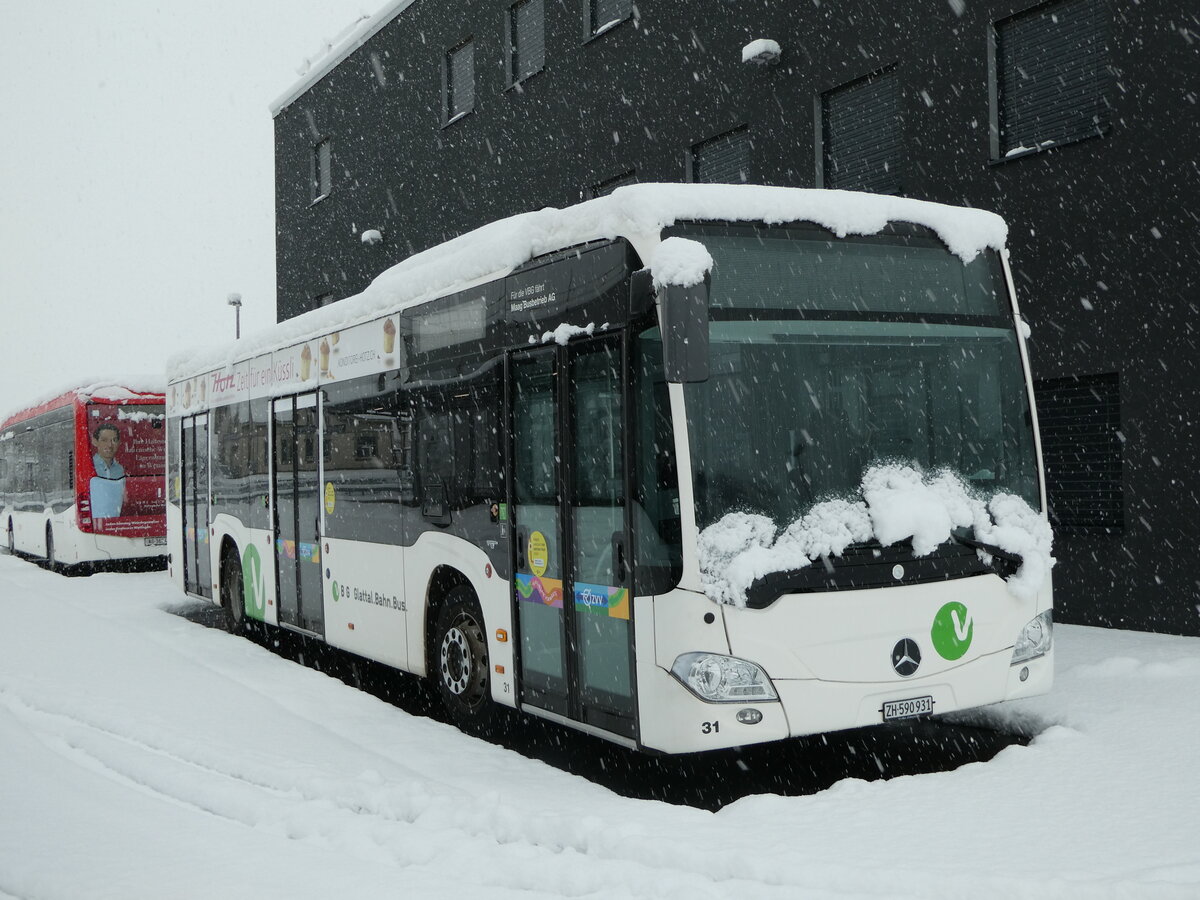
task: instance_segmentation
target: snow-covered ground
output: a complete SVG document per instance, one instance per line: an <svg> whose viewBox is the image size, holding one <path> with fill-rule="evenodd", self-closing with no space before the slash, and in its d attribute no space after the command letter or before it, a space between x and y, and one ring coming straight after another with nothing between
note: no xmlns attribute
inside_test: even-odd
<svg viewBox="0 0 1200 900"><path fill-rule="evenodd" d="M714 811L620 796L599 784L411 714L246 640L173 614L189 604L160 573L64 578L0 555L0 898L171 898L580 897L727 898L1200 897L1200 639L1070 627L1057 629L1059 680L1052 695L986 712L987 724L1037 733L1029 746L1010 745L991 760L941 772L873 781L845 780L810 796L750 795Z"/></svg>

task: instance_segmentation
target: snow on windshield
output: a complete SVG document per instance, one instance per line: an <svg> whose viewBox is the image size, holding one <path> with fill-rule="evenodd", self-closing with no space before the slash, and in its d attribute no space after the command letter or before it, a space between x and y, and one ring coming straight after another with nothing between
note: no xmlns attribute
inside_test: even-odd
<svg viewBox="0 0 1200 900"><path fill-rule="evenodd" d="M1008 591L1018 598L1031 599L1041 587L1055 562L1051 555L1052 535L1048 522L1017 495L1000 492L985 500L971 490L961 478L945 468L925 474L910 465L892 463L872 465L864 474L857 497L827 499L814 505L804 516L780 530L768 516L733 511L700 533L698 547L701 576L706 593L715 601L739 607L746 606L746 592L756 580L772 573L802 568L823 558L840 556L851 545L875 539L886 546L911 538L915 556L925 556L950 539L954 528L973 528L975 540L1021 557L1022 565L1007 581ZM981 559L990 564L990 556L980 549Z"/></svg>

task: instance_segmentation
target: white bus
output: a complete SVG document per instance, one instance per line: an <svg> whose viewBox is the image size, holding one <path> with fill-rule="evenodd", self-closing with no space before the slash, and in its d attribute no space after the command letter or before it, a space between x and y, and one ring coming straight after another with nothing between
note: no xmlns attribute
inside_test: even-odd
<svg viewBox="0 0 1200 900"><path fill-rule="evenodd" d="M1048 691L1052 681L1050 547L1027 355L1004 252L1005 223L990 213L872 195L752 186L639 185L563 210L548 209L491 224L397 264L362 294L293 319L233 346L176 356L167 387L170 572L184 590L229 607L235 621L257 620L432 680L450 715L464 730L481 730L506 706L634 747L669 754L714 749L960 710Z"/></svg>

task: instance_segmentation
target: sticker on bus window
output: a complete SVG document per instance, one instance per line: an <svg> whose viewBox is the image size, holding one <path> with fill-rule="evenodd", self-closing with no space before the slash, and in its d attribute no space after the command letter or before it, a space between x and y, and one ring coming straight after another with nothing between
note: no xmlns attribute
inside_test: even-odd
<svg viewBox="0 0 1200 900"><path fill-rule="evenodd" d="M324 507L327 514L331 515L334 513L336 498L335 489L332 482L327 482L324 493Z"/></svg>
<svg viewBox="0 0 1200 900"><path fill-rule="evenodd" d="M609 617L626 620L630 620L629 594L627 588L580 583L576 583L574 590L576 611L585 611L597 614L605 614Z"/></svg>
<svg viewBox="0 0 1200 900"><path fill-rule="evenodd" d="M518 573L515 577L515 586L519 596L522 601L555 608L563 609L563 588L562 581L557 579L545 579L533 575Z"/></svg>
<svg viewBox="0 0 1200 900"><path fill-rule="evenodd" d="M549 550L546 538L540 531L535 531L530 534L528 542L527 557L530 570L539 578L544 575L548 568L549 562Z"/></svg>

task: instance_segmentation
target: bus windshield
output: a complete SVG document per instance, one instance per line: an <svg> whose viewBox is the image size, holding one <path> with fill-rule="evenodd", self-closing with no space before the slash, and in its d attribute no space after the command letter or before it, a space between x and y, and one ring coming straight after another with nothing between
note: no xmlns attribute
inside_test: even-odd
<svg viewBox="0 0 1200 900"><path fill-rule="evenodd" d="M686 235L704 243L714 260L710 305L710 379L685 386L697 524L702 529L734 511L760 513L786 527L820 500L855 494L865 469L874 462L904 462L925 469L949 468L982 494L1010 492L1039 507L1033 433L1018 344L999 257L991 250L966 263L919 229L900 226L878 235L838 239L817 230L697 226Z"/></svg>

